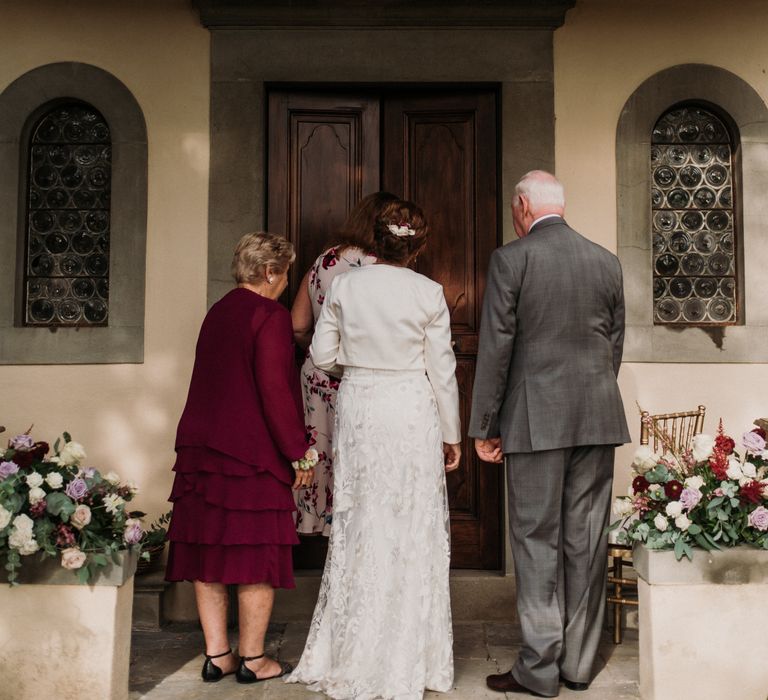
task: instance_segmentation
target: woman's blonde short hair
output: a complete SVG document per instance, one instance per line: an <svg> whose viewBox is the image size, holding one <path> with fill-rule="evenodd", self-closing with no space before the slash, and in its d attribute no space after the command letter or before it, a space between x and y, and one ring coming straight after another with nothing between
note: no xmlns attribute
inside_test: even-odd
<svg viewBox="0 0 768 700"><path fill-rule="evenodd" d="M257 283L263 279L267 270L271 268L278 273L283 273L296 258L294 245L284 237L279 235L267 232L254 232L243 235L235 249L231 269L232 274L238 284L245 283Z"/></svg>

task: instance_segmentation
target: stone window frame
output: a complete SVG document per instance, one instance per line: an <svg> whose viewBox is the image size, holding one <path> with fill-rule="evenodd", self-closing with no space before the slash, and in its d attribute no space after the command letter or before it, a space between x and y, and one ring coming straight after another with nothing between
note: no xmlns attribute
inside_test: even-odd
<svg viewBox="0 0 768 700"><path fill-rule="evenodd" d="M55 364L142 363L144 359L144 329L147 199L147 136L144 115L135 97L121 81L103 69L84 63L64 62L37 67L17 78L0 95L0 271L0 365ZM19 324L21 299L19 277L22 273L27 171L26 154L31 124L44 106L63 99L76 99L92 105L108 120L112 138L112 172L110 270L110 324L105 327L54 328L26 327Z"/></svg>
<svg viewBox="0 0 768 700"><path fill-rule="evenodd" d="M709 363L741 363L768 362L768 295L760 283L762 272L768 265L768 237L763 230L763 221L768 220L768 203L764 196L768 186L768 108L755 90L741 78L723 68L701 64L683 64L660 71L647 79L635 90L623 106L618 122L616 138L617 214L618 255L623 267L626 308L626 328L624 360L630 362ZM669 327L653 323L650 181L649 157L652 129L658 118L672 106L680 103L701 103L715 109L719 115L728 117L737 140L734 167L740 238L737 265L741 271L740 324L726 327Z"/></svg>

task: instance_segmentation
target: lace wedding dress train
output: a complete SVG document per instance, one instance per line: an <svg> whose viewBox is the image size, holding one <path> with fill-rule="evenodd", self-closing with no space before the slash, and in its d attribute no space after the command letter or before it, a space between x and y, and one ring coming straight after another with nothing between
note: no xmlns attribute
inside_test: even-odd
<svg viewBox="0 0 768 700"><path fill-rule="evenodd" d="M318 600L302 658L288 681L308 683L310 690L322 692L335 699L373 700L378 699L421 700L424 690L450 691L453 683L452 631L449 592L450 533L440 426L433 390L424 372L347 368L338 395L335 440L334 512L328 554Z"/></svg>

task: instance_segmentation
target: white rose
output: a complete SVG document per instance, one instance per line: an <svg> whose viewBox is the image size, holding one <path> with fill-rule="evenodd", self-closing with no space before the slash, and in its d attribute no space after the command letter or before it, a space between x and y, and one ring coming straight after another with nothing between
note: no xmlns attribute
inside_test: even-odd
<svg viewBox="0 0 768 700"><path fill-rule="evenodd" d="M103 474L103 479L113 485L118 485L120 482L120 477L115 471L111 471L104 475Z"/></svg>
<svg viewBox="0 0 768 700"><path fill-rule="evenodd" d="M665 511L668 516L675 518L682 514L682 504L678 501L670 501L666 506Z"/></svg>
<svg viewBox="0 0 768 700"><path fill-rule="evenodd" d="M46 476L45 481L51 489L59 489L63 484L63 478L61 474L57 472L51 472Z"/></svg>
<svg viewBox="0 0 768 700"><path fill-rule="evenodd" d="M78 569L82 567L86 560L86 554L76 547L73 547L62 550L61 566L71 570Z"/></svg>
<svg viewBox="0 0 768 700"><path fill-rule="evenodd" d="M11 520L12 513L1 505L0 506L0 531L7 527Z"/></svg>
<svg viewBox="0 0 768 700"><path fill-rule="evenodd" d="M624 517L628 516L634 512L634 507L632 501L626 498L615 498L613 506L613 510L614 514L620 517Z"/></svg>
<svg viewBox="0 0 768 700"><path fill-rule="evenodd" d="M692 442L692 452L694 460L698 462L708 460L713 453L715 442L712 436L704 434L694 435Z"/></svg>
<svg viewBox="0 0 768 700"><path fill-rule="evenodd" d="M46 495L45 491L39 487L35 487L30 489L28 497L30 505L33 505L45 499Z"/></svg>
<svg viewBox="0 0 768 700"><path fill-rule="evenodd" d="M118 512L119 507L125 503L125 500L121 497L115 494L109 494L104 497L104 502L106 510L110 513L114 515Z"/></svg>
<svg viewBox="0 0 768 700"><path fill-rule="evenodd" d="M704 485L704 479L700 476L692 476L685 479L684 483L686 487L697 490L701 490Z"/></svg>
<svg viewBox="0 0 768 700"><path fill-rule="evenodd" d="M26 481L27 485L31 488L35 488L39 487L43 484L44 480L42 476L37 472L33 472L26 476Z"/></svg>
<svg viewBox="0 0 768 700"><path fill-rule="evenodd" d="M38 551L39 547L31 532L20 530L14 528L11 532L8 539L8 544L11 548L15 549L23 556L28 556Z"/></svg>
<svg viewBox="0 0 768 700"><path fill-rule="evenodd" d="M648 445L641 445L635 452L633 457L632 466L636 473L643 475L648 471L653 469L659 461L659 457L651 449Z"/></svg>
<svg viewBox="0 0 768 700"><path fill-rule="evenodd" d="M13 526L17 531L22 532L26 532L31 535L34 523L33 520L26 515L22 514L15 517L13 521Z"/></svg>
<svg viewBox="0 0 768 700"><path fill-rule="evenodd" d="M675 526L679 529L683 531L687 530L691 523L689 519L686 514L681 514L675 518Z"/></svg>
<svg viewBox="0 0 768 700"><path fill-rule="evenodd" d="M128 480L125 485L130 491L132 495L135 495L139 493L139 489L138 485L135 481L131 480Z"/></svg>
<svg viewBox="0 0 768 700"><path fill-rule="evenodd" d="M657 491L660 491L662 488L660 484L653 484L649 485L648 490L652 494L653 493Z"/></svg>
<svg viewBox="0 0 768 700"><path fill-rule="evenodd" d="M657 530L663 532L667 530L668 526L668 520L660 512L654 517L653 523Z"/></svg>
<svg viewBox="0 0 768 700"><path fill-rule="evenodd" d="M58 455L57 462L58 463L65 466L77 466L82 460L86 458L86 454L82 445L74 441L70 441L63 446Z"/></svg>
<svg viewBox="0 0 768 700"><path fill-rule="evenodd" d="M86 504L81 504L76 507L74 512L70 517L70 523L76 528L80 530L91 522L91 516L92 518L91 509Z"/></svg>
<svg viewBox="0 0 768 700"><path fill-rule="evenodd" d="M728 467L726 471L727 478L737 481L744 476L742 470L741 465L736 457L730 455L728 462Z"/></svg>
<svg viewBox="0 0 768 700"><path fill-rule="evenodd" d="M741 470L744 476L754 479L757 477L757 470L755 465L750 462L746 462L741 466Z"/></svg>

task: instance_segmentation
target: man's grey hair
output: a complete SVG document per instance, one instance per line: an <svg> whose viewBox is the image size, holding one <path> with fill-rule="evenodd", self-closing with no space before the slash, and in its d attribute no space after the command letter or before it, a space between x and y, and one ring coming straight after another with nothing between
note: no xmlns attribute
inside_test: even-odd
<svg viewBox="0 0 768 700"><path fill-rule="evenodd" d="M564 208L565 204L564 188L553 174L541 170L527 172L516 185L513 203L518 206L521 194L527 199L532 210L535 211L547 206L552 206Z"/></svg>

